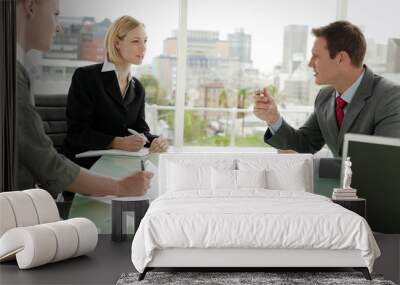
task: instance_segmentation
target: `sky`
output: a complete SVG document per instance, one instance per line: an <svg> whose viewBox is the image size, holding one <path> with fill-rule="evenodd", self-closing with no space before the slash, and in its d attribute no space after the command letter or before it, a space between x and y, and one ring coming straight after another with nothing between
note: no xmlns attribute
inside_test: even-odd
<svg viewBox="0 0 400 285"><path fill-rule="evenodd" d="M201 30L211 30L220 32L220 39L226 39L226 35L233 32L239 28L252 35L252 57L255 67L266 73L272 71L272 67L282 62L284 26L292 24L306 25L310 28L325 25L336 19L336 0L188 0L188 29ZM161 55L163 40L171 35L173 30L177 29L179 17L179 0L60 0L61 16L93 16L98 21L108 18L113 20L122 15L131 15L145 24L148 37L148 47L144 63L151 63L154 56ZM389 37L400 37L400 18L392 11L400 11L400 0L349 0L348 19L355 24L360 25L368 38L374 38L377 43L386 43ZM313 38L310 33L308 40L308 50L311 49Z"/></svg>

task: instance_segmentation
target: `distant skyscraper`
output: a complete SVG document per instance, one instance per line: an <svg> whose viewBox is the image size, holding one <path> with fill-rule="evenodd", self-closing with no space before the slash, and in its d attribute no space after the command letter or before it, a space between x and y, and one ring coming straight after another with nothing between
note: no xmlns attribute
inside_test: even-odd
<svg viewBox="0 0 400 285"><path fill-rule="evenodd" d="M44 53L43 58L48 59L84 60L98 62L103 61L104 57L104 41L107 30L111 23L110 19L106 19L96 24L94 17L61 17L60 21L63 31L55 35L52 46L48 52Z"/></svg>
<svg viewBox="0 0 400 285"><path fill-rule="evenodd" d="M388 40L387 61L387 72L390 73L400 73L400 38L391 38Z"/></svg>
<svg viewBox="0 0 400 285"><path fill-rule="evenodd" d="M48 59L59 59L78 60L79 56L80 32L83 18L79 17L60 17L60 24L62 28L62 33L57 33L53 39L53 43L51 46L49 51L43 54L43 58Z"/></svg>
<svg viewBox="0 0 400 285"><path fill-rule="evenodd" d="M60 17L60 23L63 30L61 33L57 33L53 39L53 43L49 51L43 54L43 57L38 65L40 76L34 84L34 92L43 94L66 93L68 89L73 74L78 67L93 64L104 60L104 40L106 32L111 23L110 20L106 19L100 23L96 23L94 17Z"/></svg>
<svg viewBox="0 0 400 285"><path fill-rule="evenodd" d="M232 33L227 35L227 39L221 40L219 31L195 30L187 30L187 74L186 78L187 100L187 104L195 106L217 106L218 98L223 89L233 89L242 87L253 88L260 85L259 81L260 75L259 71L252 66L251 51L251 35L244 33L243 29L239 29ZM155 58L153 70L160 83L160 86L169 94L174 94L176 87L177 34L175 31L171 37L165 38L163 48L163 54Z"/></svg>
<svg viewBox="0 0 400 285"><path fill-rule="evenodd" d="M189 57L193 55L193 56L206 57L214 57L216 53L216 45L219 40L219 32L215 31L195 30L189 30L187 33L187 53Z"/></svg>
<svg viewBox="0 0 400 285"><path fill-rule="evenodd" d="M82 24L81 36L80 49L80 60L86 60L91 61L100 62L104 61L105 51L105 37L108 29L112 22L108 19L106 19L101 22L97 23L93 21L88 20L84 20Z"/></svg>
<svg viewBox="0 0 400 285"><path fill-rule="evenodd" d="M246 34L242 28L237 30L232 34L228 34L228 41L230 44L230 56L231 58L239 60L241 62L250 62L251 60L251 36L250 34Z"/></svg>
<svg viewBox="0 0 400 285"><path fill-rule="evenodd" d="M285 27L284 33L283 54L283 59L282 70L285 72L291 73L306 59L307 49L308 30L308 26L298 25L290 25Z"/></svg>
<svg viewBox="0 0 400 285"><path fill-rule="evenodd" d="M375 73L381 74L386 72L387 70L387 46L386 44L382 44L376 43L374 39L368 38L367 39L367 50L364 61L368 67L372 69Z"/></svg>

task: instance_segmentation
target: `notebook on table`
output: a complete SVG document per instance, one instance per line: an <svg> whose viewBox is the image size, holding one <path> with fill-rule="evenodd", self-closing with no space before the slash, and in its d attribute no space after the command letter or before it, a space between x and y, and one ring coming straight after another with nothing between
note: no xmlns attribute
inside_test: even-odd
<svg viewBox="0 0 400 285"><path fill-rule="evenodd" d="M75 156L77 158L91 157L107 155L114 156L127 156L140 157L145 156L149 154L149 149L147 148L142 148L142 149L136 152L127 151L115 149L99 150L93 150L80 153Z"/></svg>

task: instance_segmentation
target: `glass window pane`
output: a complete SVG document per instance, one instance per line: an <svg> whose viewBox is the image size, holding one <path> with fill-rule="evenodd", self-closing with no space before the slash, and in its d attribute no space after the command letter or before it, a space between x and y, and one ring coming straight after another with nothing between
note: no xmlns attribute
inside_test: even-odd
<svg viewBox="0 0 400 285"><path fill-rule="evenodd" d="M173 121L174 107L174 90L170 87L174 78L165 72L164 60L163 43L178 26L178 0L151 1L147 0L116 0L112 1L104 0L60 0L60 22L63 31L55 35L50 51L43 53L35 53L31 56L35 62L35 71L31 71L34 75L33 90L34 94L67 94L74 71L79 67L103 62L105 53L104 43L106 33L112 22L122 15L130 15L144 23L148 39L146 53L142 65L135 66L134 74L142 83L146 91L146 114L152 133L165 135L173 142L174 128ZM167 109L160 109L159 106L168 106ZM176 67L170 69L175 72Z"/></svg>
<svg viewBox="0 0 400 285"><path fill-rule="evenodd" d="M252 146L256 145L265 146L262 142L266 127L265 123L255 117L252 111L254 91L267 85L276 98L284 115L294 127L299 127L311 112L313 103L319 88L315 85L312 71L307 65L313 38L310 32L311 28L325 25L335 20L336 14L336 0L320 1L316 0L294 1L253 0L249 1L242 0L196 1L191 0L188 4L188 34L186 104L194 108L202 108L203 115L201 117L208 136L207 145L218 145L213 136L229 138L229 145ZM185 144L196 144L196 138L185 134ZM171 51L176 44L176 37L172 35L168 42ZM190 115L185 115L185 127L188 120L194 120ZM204 141L199 137L197 143L203 145Z"/></svg>
<svg viewBox="0 0 400 285"><path fill-rule="evenodd" d="M392 11L399 11L400 7L400 1L396 0L382 0L378 2L374 0L353 0L348 2L348 19L361 28L366 36L367 42L366 64L375 72L400 84L400 18Z"/></svg>

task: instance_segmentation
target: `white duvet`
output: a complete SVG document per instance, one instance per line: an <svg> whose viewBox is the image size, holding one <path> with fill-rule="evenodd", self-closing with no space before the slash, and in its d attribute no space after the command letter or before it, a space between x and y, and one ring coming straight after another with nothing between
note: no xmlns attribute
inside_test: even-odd
<svg viewBox="0 0 400 285"><path fill-rule="evenodd" d="M240 191L211 193L195 191L170 192L161 196L153 202L142 221L134 238L132 246L132 261L136 269L141 273L152 258L155 249L175 248L237 248L310 249L359 249L367 267L372 271L374 260L381 254L367 222L360 216L332 202L327 198L322 196L304 192L249 189Z"/></svg>

